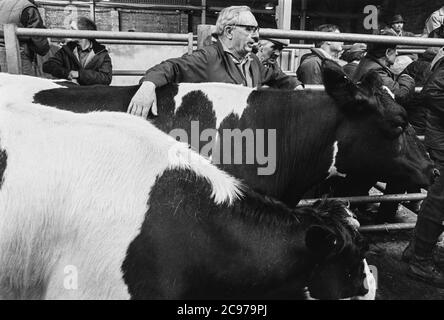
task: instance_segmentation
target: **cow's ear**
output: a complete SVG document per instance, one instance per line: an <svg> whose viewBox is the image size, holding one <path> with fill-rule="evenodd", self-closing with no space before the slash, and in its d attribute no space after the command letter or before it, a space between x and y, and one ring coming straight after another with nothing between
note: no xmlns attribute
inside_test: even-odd
<svg viewBox="0 0 444 320"><path fill-rule="evenodd" d="M362 86L358 86L352 82L352 80L347 77L340 66L335 62L331 60L325 60L323 63L323 77L325 89L328 95L332 97L342 109L351 114L363 115L369 111L373 111L374 95L372 99L371 90Z"/></svg>
<svg viewBox="0 0 444 320"><path fill-rule="evenodd" d="M327 94L331 96L339 105L345 105L352 101L356 99L361 99L365 97L359 92L357 87L346 75L343 71L341 67L335 62L331 60L324 60L322 66L322 70L324 85Z"/></svg>
<svg viewBox="0 0 444 320"><path fill-rule="evenodd" d="M309 228L306 233L305 242L306 246L311 252L317 256L324 257L330 254L334 250L337 245L337 238L335 234L328 228L316 225Z"/></svg>

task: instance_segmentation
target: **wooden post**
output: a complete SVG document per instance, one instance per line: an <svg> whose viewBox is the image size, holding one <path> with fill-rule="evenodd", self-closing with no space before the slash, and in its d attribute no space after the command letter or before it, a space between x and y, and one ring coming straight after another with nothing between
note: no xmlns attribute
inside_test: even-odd
<svg viewBox="0 0 444 320"><path fill-rule="evenodd" d="M191 31L191 33L188 33L188 54L191 54L193 51L193 47L194 35Z"/></svg>
<svg viewBox="0 0 444 320"><path fill-rule="evenodd" d="M276 12L277 24L278 29L289 30L291 29L292 4L292 0L279 0L279 4L276 8Z"/></svg>
<svg viewBox="0 0 444 320"><path fill-rule="evenodd" d="M8 73L13 74L22 74L22 69L20 53L20 49L18 39L16 35L16 31L17 27L15 24L7 24L3 26L4 28L4 37L6 53L6 58Z"/></svg>
<svg viewBox="0 0 444 320"><path fill-rule="evenodd" d="M215 26L209 25L198 25L197 28L197 37L198 35L197 42L197 48L199 49L212 43L212 31L214 27Z"/></svg>

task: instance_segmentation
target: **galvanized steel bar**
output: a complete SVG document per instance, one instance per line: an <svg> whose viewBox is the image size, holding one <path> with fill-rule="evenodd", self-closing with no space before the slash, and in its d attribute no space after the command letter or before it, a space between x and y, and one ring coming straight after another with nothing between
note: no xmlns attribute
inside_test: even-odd
<svg viewBox="0 0 444 320"><path fill-rule="evenodd" d="M411 230L415 228L416 223L412 222L413 223L402 223L384 224L376 225L360 226L359 231L363 233L378 232L403 231L401 230Z"/></svg>
<svg viewBox="0 0 444 320"><path fill-rule="evenodd" d="M16 33L17 37L24 36L32 37L36 36L57 37L62 38L83 38L106 39L113 39L144 40L155 40L178 41L183 41L188 42L189 38L189 34L169 33L156 33L134 32L122 32L106 31L72 30L50 29L17 28Z"/></svg>
<svg viewBox="0 0 444 320"><path fill-rule="evenodd" d="M123 70L113 70L112 74L114 75L112 76L142 76L145 74L145 70L125 70L121 69Z"/></svg>
<svg viewBox="0 0 444 320"><path fill-rule="evenodd" d="M325 89L324 85L305 85L305 90L316 91L325 91ZM422 89L422 87L415 87L415 92L420 93Z"/></svg>
<svg viewBox="0 0 444 320"><path fill-rule="evenodd" d="M435 38L409 37L404 37L388 36L364 34L344 33L323 32L313 31L287 30L282 30L265 28L260 30L260 34L261 36L277 38L293 39L322 40L355 42L374 43L384 43L401 44L415 46L440 47L444 46L444 39Z"/></svg>
<svg viewBox="0 0 444 320"><path fill-rule="evenodd" d="M95 39L98 41L102 44L121 45L159 45L180 46L188 46L188 42L182 41L163 41L143 40L135 41L127 40L105 39Z"/></svg>
<svg viewBox="0 0 444 320"><path fill-rule="evenodd" d="M399 194L379 195L367 196L347 197L343 197L329 198L329 200L338 200L346 202L350 202L352 204L374 203L383 202L394 202L411 201L424 200L428 194L420 193L412 193L410 194ZM317 201L323 199L304 199L299 202L298 206L310 205Z"/></svg>

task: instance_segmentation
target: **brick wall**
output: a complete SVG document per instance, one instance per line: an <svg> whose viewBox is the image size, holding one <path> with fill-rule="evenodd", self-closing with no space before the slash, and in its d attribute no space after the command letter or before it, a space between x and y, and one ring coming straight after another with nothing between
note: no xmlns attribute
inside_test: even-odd
<svg viewBox="0 0 444 320"><path fill-rule="evenodd" d="M98 30L111 31L126 31L131 30L143 32L183 33L188 33L188 15L178 11L163 11L141 10L135 10L104 8L96 8L96 12L95 17ZM90 10L86 7L79 7L69 6L65 7L55 6L44 6L40 9L47 28L68 28L71 20L78 16L83 16L90 17Z"/></svg>
<svg viewBox="0 0 444 320"><path fill-rule="evenodd" d="M151 32L174 33L188 33L188 15L180 12L153 11L139 10L119 10L119 22L121 31L127 31L131 29L137 32Z"/></svg>

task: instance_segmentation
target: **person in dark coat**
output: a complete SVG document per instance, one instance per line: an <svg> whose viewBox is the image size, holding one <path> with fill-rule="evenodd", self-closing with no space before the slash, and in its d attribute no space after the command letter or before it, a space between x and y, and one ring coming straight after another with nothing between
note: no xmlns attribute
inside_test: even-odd
<svg viewBox="0 0 444 320"><path fill-rule="evenodd" d="M415 81L410 75L403 73L396 77L390 69L390 68L394 63L397 55L396 48L396 44L376 43L372 43L368 45L368 51L365 57L361 60L352 77L353 82L361 81L365 74L372 70L377 72L380 76L384 85L393 92L397 101L402 104L402 103L410 98L414 91L415 85ZM380 33L383 35L393 35L393 33L385 30Z"/></svg>
<svg viewBox="0 0 444 320"><path fill-rule="evenodd" d="M301 57L301 61L298 69L297 70L297 78L305 84L323 84L322 73L321 69L322 61L326 59L337 60L342 49L343 42L326 41L315 42L315 48L311 48L311 52ZM318 26L315 31L324 32L340 32L339 28L335 25L329 24Z"/></svg>
<svg viewBox="0 0 444 320"><path fill-rule="evenodd" d="M147 118L150 109L153 114L157 116L157 108L155 88L171 83L190 82L194 83L203 82L220 82L238 84L250 87L265 85L277 88L294 89L303 89L301 83L294 77L277 72L273 69L265 68L256 56L252 52L253 48L259 37L258 24L249 7L245 6L234 6L223 9L220 13L216 25L216 32L217 42L184 56L167 60L149 69L143 78L141 86L132 99L127 112Z"/></svg>
<svg viewBox="0 0 444 320"><path fill-rule="evenodd" d="M444 58L442 58L432 65L432 73L424 85L422 92L428 108L428 112L427 127L425 133L425 143L431 157L434 161L436 166L442 173L429 189L427 196L421 207L415 227L414 235L408 246L404 251L402 257L403 261L408 262L408 275L422 281L444 289L444 256L443 251L438 249L437 244L440 236L444 230L444 108Z"/></svg>
<svg viewBox="0 0 444 320"><path fill-rule="evenodd" d="M277 60L281 55L284 48L289 45L289 40L283 39L277 39L262 37L259 41L257 49L256 55L265 68L271 68L274 74L282 74L278 78L285 77L285 74L282 70ZM273 80L269 84L270 86L274 86Z"/></svg>
<svg viewBox="0 0 444 320"><path fill-rule="evenodd" d="M430 47L423 54L419 55L418 60L413 62L407 66L403 72L408 74L413 77L417 86L423 87L431 73L431 64L438 51L437 47ZM415 92L412 98L407 101L403 105L407 112L409 122L413 127L418 135L424 135L426 126L426 116L427 110L424 104L424 97L422 92Z"/></svg>
<svg viewBox="0 0 444 320"><path fill-rule="evenodd" d="M367 49L367 45L363 43L355 43L341 55L341 59L347 62L347 64L342 67L344 72L345 72L348 77L351 78L359 63L361 59L365 56Z"/></svg>
<svg viewBox="0 0 444 320"><path fill-rule="evenodd" d="M415 88L415 81L410 75L403 73L396 78L390 68L395 61L397 55L396 48L396 44L388 44L372 43L368 45L368 51L366 55L360 62L351 79L355 82L361 81L365 74L371 71L375 71L380 75L383 85L387 87L393 94L396 101L402 105L413 96ZM396 222L396 216L398 207L398 203L383 202L379 207L376 220L381 223L386 222ZM402 193L410 189L410 186L401 185L396 183L387 183L385 194L393 194ZM381 33L383 35L393 35L393 32L384 29ZM411 190L417 191L415 188Z"/></svg>
<svg viewBox="0 0 444 320"><path fill-rule="evenodd" d="M0 30L3 30L3 24L15 24L19 27L30 28L45 28L42 18L33 0L0 0ZM35 36L25 38L21 37L19 41L22 74L33 76L38 76L37 55L43 56L48 52L50 48L47 37ZM3 37L0 37L0 71L7 72L6 54L5 45Z"/></svg>
<svg viewBox="0 0 444 320"><path fill-rule="evenodd" d="M112 64L111 59L105 47L93 39L79 39L70 41L59 50L56 54L43 64L43 71L57 78L70 80L81 85L93 85L98 84L109 85L112 80ZM87 18L81 17L71 23L71 29L76 30L97 30L95 23Z"/></svg>

